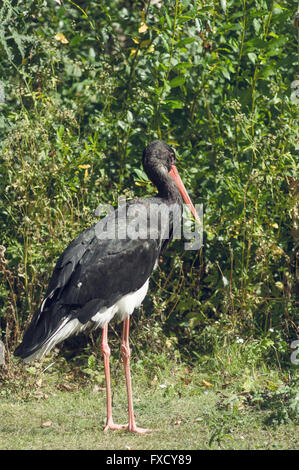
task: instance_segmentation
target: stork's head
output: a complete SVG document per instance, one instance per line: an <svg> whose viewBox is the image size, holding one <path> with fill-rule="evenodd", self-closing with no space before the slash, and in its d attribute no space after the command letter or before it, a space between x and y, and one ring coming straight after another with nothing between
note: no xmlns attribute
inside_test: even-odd
<svg viewBox="0 0 299 470"><path fill-rule="evenodd" d="M155 140L146 147L143 153L143 166L146 173L150 179L158 188L161 187L161 183L167 184L167 179L169 182L169 175L175 183L184 201L189 207L195 218L198 222L200 220L184 185L179 175L176 165L176 161L175 152L173 148L167 144L159 140Z"/></svg>

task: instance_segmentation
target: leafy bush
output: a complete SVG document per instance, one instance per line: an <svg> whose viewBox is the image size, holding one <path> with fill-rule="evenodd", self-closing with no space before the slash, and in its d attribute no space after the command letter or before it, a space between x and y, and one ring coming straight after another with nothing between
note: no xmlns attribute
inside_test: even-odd
<svg viewBox="0 0 299 470"><path fill-rule="evenodd" d="M276 389L253 393L249 400L250 405L257 405L261 408L271 410L270 414L266 419L266 424L270 424L275 426L284 423L288 423L292 421L298 422L299 418L299 402L298 383L298 379L294 378L289 384L281 386Z"/></svg>
<svg viewBox="0 0 299 470"><path fill-rule="evenodd" d="M190 0L132 2L117 0L89 1L87 6L71 1L53 0L14 2L4 0L0 12L0 84L1 190L0 210L3 223L1 266L2 275L0 316L2 333L11 348L40 302L57 257L72 238L95 219L94 211L100 201L116 203L119 192L131 197L153 192L153 188L141 179L141 151L149 141L158 138L172 144L177 149L179 170L195 202L204 204L204 245L199 252L184 252L179 241L173 242L151 284L152 300L145 303L147 312L162 317L170 334L178 336L180 343L198 352L204 348L205 329L213 327L223 335L261 338L271 328L280 331L288 343L295 335L298 249L298 106L290 98L298 67L297 32L293 25L295 4L287 0L277 3L264 0L201 2Z"/></svg>

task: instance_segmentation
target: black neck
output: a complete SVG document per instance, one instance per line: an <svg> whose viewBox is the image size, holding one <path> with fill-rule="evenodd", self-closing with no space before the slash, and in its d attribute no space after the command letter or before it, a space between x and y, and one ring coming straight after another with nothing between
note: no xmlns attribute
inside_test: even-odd
<svg viewBox="0 0 299 470"><path fill-rule="evenodd" d="M147 172L150 179L154 183L158 190L158 197L169 201L178 202L182 202L181 194L176 184L167 171L164 167L156 166L158 167L153 167Z"/></svg>
<svg viewBox="0 0 299 470"><path fill-rule="evenodd" d="M167 174L167 179L165 179L157 185L156 184L158 191L158 196L164 199L166 199L170 201L178 202L182 202L182 200L180 192L176 184L172 178Z"/></svg>

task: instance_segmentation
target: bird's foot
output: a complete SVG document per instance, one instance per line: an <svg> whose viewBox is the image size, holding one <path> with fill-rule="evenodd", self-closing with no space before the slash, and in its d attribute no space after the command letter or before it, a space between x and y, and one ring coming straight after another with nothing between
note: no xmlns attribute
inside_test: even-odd
<svg viewBox="0 0 299 470"><path fill-rule="evenodd" d="M120 430L125 428L126 426L127 425L122 425L116 424L112 421L108 421L104 429L104 432L110 430Z"/></svg>
<svg viewBox="0 0 299 470"><path fill-rule="evenodd" d="M108 423L107 423L104 429L104 433L105 432L109 430L120 430L124 429L129 432L133 432L139 434L143 434L154 431L151 429L143 428L136 426L136 424L130 425L132 426L126 425L115 424L114 422L110 422Z"/></svg>
<svg viewBox="0 0 299 470"><path fill-rule="evenodd" d="M132 432L134 432L139 434L143 434L154 431L151 429L137 427L135 423L131 424L133 425L128 425L127 430L127 431Z"/></svg>

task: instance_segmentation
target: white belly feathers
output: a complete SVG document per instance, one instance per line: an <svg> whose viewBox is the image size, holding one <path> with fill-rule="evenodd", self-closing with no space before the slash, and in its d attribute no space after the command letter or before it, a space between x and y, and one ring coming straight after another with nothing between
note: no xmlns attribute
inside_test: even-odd
<svg viewBox="0 0 299 470"><path fill-rule="evenodd" d="M113 305L108 308L103 308L92 317L91 320L84 324L81 323L77 318L69 321L64 321L60 326L47 341L42 348L35 353L25 359L25 362L30 362L34 359L40 358L50 351L54 346L73 334L77 334L89 328L95 329L99 327L103 328L106 323L111 321L113 317L117 315L120 321L122 321L133 313L134 309L140 306L146 295L149 284L149 278L140 289L132 293L127 294L120 299Z"/></svg>

